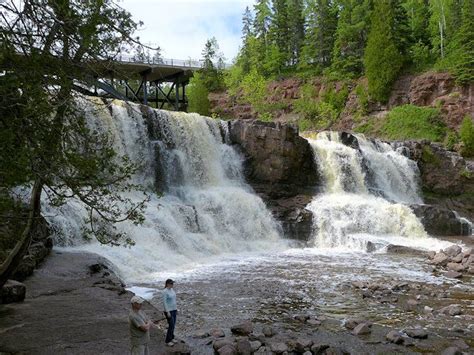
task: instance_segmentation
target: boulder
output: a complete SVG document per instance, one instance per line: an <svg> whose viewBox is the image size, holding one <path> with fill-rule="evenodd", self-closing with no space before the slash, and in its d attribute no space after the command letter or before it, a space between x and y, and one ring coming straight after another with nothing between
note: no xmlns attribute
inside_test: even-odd
<svg viewBox="0 0 474 355"><path fill-rule="evenodd" d="M25 299L26 293L26 287L24 284L14 280L7 280L7 281L0 290L0 303L6 304L11 303L17 302L21 302Z"/></svg>
<svg viewBox="0 0 474 355"><path fill-rule="evenodd" d="M412 204L410 206L416 216L419 218L425 229L430 235L437 236L451 236L468 235L472 232L470 229L466 229L465 225L465 221L459 218L455 212L447 208L441 206Z"/></svg>
<svg viewBox="0 0 474 355"><path fill-rule="evenodd" d="M262 329L262 333L263 333L265 337L270 337L274 335L274 331L272 327L267 325L265 327L264 325Z"/></svg>
<svg viewBox="0 0 474 355"><path fill-rule="evenodd" d="M456 245L453 245L449 247L444 249L443 252L447 255L451 257L454 257L458 255L462 252L462 248L460 246Z"/></svg>
<svg viewBox="0 0 474 355"><path fill-rule="evenodd" d="M271 342L269 345L272 352L273 352L277 354L281 354L288 351L288 347L285 343L281 342Z"/></svg>
<svg viewBox="0 0 474 355"><path fill-rule="evenodd" d="M304 352L310 350L311 346L313 345L313 341L311 339L303 338L299 338L296 340L295 347L296 351L300 352Z"/></svg>
<svg viewBox="0 0 474 355"><path fill-rule="evenodd" d="M225 337L225 333L222 329L216 328L212 329L211 329L209 333L212 337L218 338Z"/></svg>
<svg viewBox="0 0 474 355"><path fill-rule="evenodd" d="M389 244L386 248L386 252L388 253L395 254L408 255L425 256L429 256L429 252L422 250L410 247L397 245Z"/></svg>
<svg viewBox="0 0 474 355"><path fill-rule="evenodd" d="M362 324L358 324L353 330L352 333L355 335L361 335L368 334L371 332L370 325L367 323L360 323Z"/></svg>
<svg viewBox="0 0 474 355"><path fill-rule="evenodd" d="M220 339L213 341L212 345L214 349L214 350L218 351L221 348L227 345L229 345L234 346L234 342L233 339L225 338L224 339Z"/></svg>
<svg viewBox="0 0 474 355"><path fill-rule="evenodd" d="M251 355L252 351L252 347L251 344L248 339L244 338L240 339L239 338L236 342L236 349L238 354L241 355Z"/></svg>
<svg viewBox="0 0 474 355"><path fill-rule="evenodd" d="M463 274L459 272L450 270L451 271L447 271L444 275L445 277L452 278L462 278Z"/></svg>
<svg viewBox="0 0 474 355"><path fill-rule="evenodd" d="M442 253L444 252L440 252L436 254L432 260L431 263L435 265L446 266L450 259L446 254Z"/></svg>
<svg viewBox="0 0 474 355"><path fill-rule="evenodd" d="M269 122L234 120L229 123L230 142L239 147L245 156L244 167L244 173L248 182L264 201L276 219L280 221L285 235L291 238L296 238L300 240L308 240L312 232L312 213L304 208L310 202L314 193L314 187L318 181L318 175L312 149L307 140L299 136L298 128L294 125Z"/></svg>
<svg viewBox="0 0 474 355"><path fill-rule="evenodd" d="M358 325L365 322L363 319L347 319L346 321L345 319L344 325L346 328L352 330Z"/></svg>
<svg viewBox="0 0 474 355"><path fill-rule="evenodd" d="M316 343L311 346L311 350L314 355L319 355L324 353L324 351L330 347L328 344Z"/></svg>
<svg viewBox="0 0 474 355"><path fill-rule="evenodd" d="M233 334L246 336L253 332L253 324L249 321L242 323L231 327L231 331Z"/></svg>
<svg viewBox="0 0 474 355"><path fill-rule="evenodd" d="M441 355L461 355L463 354L461 350L459 348L452 346L447 348L441 352Z"/></svg>
<svg viewBox="0 0 474 355"><path fill-rule="evenodd" d="M395 330L391 330L386 336L386 339L391 342L397 344L402 344L404 343L404 339L402 334L399 332Z"/></svg>
<svg viewBox="0 0 474 355"><path fill-rule="evenodd" d="M263 344L259 341L257 340L253 341L250 341L250 343L251 351L254 352L258 350L262 345Z"/></svg>
<svg viewBox="0 0 474 355"><path fill-rule="evenodd" d="M405 330L405 332L409 337L417 339L426 339L428 336L428 334L425 330L421 329L409 329Z"/></svg>
<svg viewBox="0 0 474 355"><path fill-rule="evenodd" d="M467 268L463 264L451 262L446 265L447 269L452 271L461 272L465 270Z"/></svg>
<svg viewBox="0 0 474 355"><path fill-rule="evenodd" d="M227 344L217 350L218 355L236 355L238 354L237 350L234 346L230 344Z"/></svg>
<svg viewBox="0 0 474 355"><path fill-rule="evenodd" d="M451 304L453 305L446 306L439 310L439 313L447 315L454 316L462 314L462 309L460 305L458 304Z"/></svg>

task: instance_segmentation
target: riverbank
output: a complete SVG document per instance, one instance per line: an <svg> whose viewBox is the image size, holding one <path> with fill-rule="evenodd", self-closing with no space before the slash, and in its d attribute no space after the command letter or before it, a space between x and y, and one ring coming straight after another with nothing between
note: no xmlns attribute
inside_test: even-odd
<svg viewBox="0 0 474 355"><path fill-rule="evenodd" d="M24 282L27 288L27 294L24 302L4 305L0 305L0 354L7 354L126 354L129 350L128 314L130 307L129 301L133 294L125 290L121 282L108 268L106 260L97 255L86 253L61 252L54 250L41 267L33 275ZM152 329L150 349L152 354L172 354L189 353L183 343L171 348L165 348L163 329ZM160 325L164 330L166 325L158 310L146 302L144 309L153 320L159 320Z"/></svg>

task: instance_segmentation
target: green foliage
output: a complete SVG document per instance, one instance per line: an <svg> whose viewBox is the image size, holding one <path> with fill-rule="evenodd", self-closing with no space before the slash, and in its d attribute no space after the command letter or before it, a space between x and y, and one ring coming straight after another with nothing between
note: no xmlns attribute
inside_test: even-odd
<svg viewBox="0 0 474 355"><path fill-rule="evenodd" d="M209 92L212 92L221 90L224 88L223 57L222 53L219 52L219 46L215 37L212 37L206 41L205 47L202 53L203 57L203 66L201 70L200 68L201 79Z"/></svg>
<svg viewBox="0 0 474 355"><path fill-rule="evenodd" d="M412 66L415 72L421 72L430 68L433 64L433 57L429 45L425 44L421 41L412 45L410 49L411 57L413 64Z"/></svg>
<svg viewBox="0 0 474 355"><path fill-rule="evenodd" d="M465 0L462 13L462 24L455 34L453 39L447 48L448 53L445 59L438 63L438 68L448 69L454 76L458 84L465 85L474 82L474 2L472 1Z"/></svg>
<svg viewBox="0 0 474 355"><path fill-rule="evenodd" d="M381 102L386 102L390 93L392 84L396 78L402 66L403 59L394 42L392 33L393 15L389 0L381 0L375 3L375 7L372 16L372 25L368 39L364 57L364 61L370 97Z"/></svg>
<svg viewBox="0 0 474 355"><path fill-rule="evenodd" d="M190 82L187 93L188 99L189 104L188 109L189 112L195 112L205 116L209 116L210 103L208 98L209 92L204 81L201 73L196 72Z"/></svg>
<svg viewBox="0 0 474 355"><path fill-rule="evenodd" d="M78 98L74 85L77 81L89 86L88 79L96 74L91 62L102 63L111 59L124 46L130 48L139 42L130 36L138 26L132 19L130 14L110 0L88 2L88 7L80 0L60 1L28 1L18 7L11 1L2 3L0 59L3 68L8 68L0 78L1 103L0 108L0 171L0 195L8 194L16 185L34 182L36 187L48 189L48 197L53 205L62 205L69 197L76 197L84 203L88 211L88 229L100 242L115 244L131 242L124 235L115 232L114 222L128 219L138 223L143 220L141 212L145 201L135 203L119 193L135 188L128 180L139 169L138 165L129 161L126 156L120 156L113 150L113 142L108 133L95 131L88 125L86 117L99 117L90 107L96 107L100 110L106 109L101 100L89 106L86 98ZM36 203L34 212L39 214L40 203ZM17 54L21 47L22 55Z"/></svg>
<svg viewBox="0 0 474 355"><path fill-rule="evenodd" d="M439 159L433 152L430 146L428 145L424 145L422 149L422 161L425 163L432 164L430 165L440 166L441 163Z"/></svg>
<svg viewBox="0 0 474 355"><path fill-rule="evenodd" d="M242 99L243 101L251 104L257 111L261 110L264 103L265 95L266 97L267 80L260 74L254 69L244 77L241 84L242 94Z"/></svg>
<svg viewBox="0 0 474 355"><path fill-rule="evenodd" d="M265 122L269 122L273 121L273 117L271 113L267 112L263 112L258 115L258 120Z"/></svg>
<svg viewBox="0 0 474 355"><path fill-rule="evenodd" d="M294 110L303 117L299 121L300 130L303 131L310 129L326 129L335 122L339 115L341 108L347 96L347 88L342 89L338 94L335 90L331 88L325 92L319 100L315 88L310 82L301 87L300 96L300 98L294 101Z"/></svg>
<svg viewBox="0 0 474 355"><path fill-rule="evenodd" d="M463 144L462 154L465 156L474 156L474 130L473 119L469 116L465 116L462 122L459 132L460 138Z"/></svg>
<svg viewBox="0 0 474 355"><path fill-rule="evenodd" d="M358 84L355 89L355 92L357 96L359 102L360 110L356 113L360 116L366 115L368 113L369 97L368 92L363 84Z"/></svg>
<svg viewBox="0 0 474 355"><path fill-rule="evenodd" d="M446 149L453 151L455 147L456 144L458 143L459 139L455 132L453 131L449 131L446 136L444 142Z"/></svg>
<svg viewBox="0 0 474 355"><path fill-rule="evenodd" d="M410 105L403 105L394 108L387 116L380 131L381 135L388 139L395 140L418 139L427 139L431 141L442 142L445 135L446 128L439 116L440 112L436 108L421 107Z"/></svg>

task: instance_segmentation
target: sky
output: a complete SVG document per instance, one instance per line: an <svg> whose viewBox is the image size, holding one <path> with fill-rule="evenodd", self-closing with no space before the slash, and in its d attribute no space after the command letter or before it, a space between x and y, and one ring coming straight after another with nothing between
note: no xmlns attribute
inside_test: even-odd
<svg viewBox="0 0 474 355"><path fill-rule="evenodd" d="M210 0L204 1L192 0L122 0L117 3L131 13L135 21L141 21L145 24L137 33L142 43L160 46L162 57L169 59L198 59L202 57L201 53L207 40L212 37L216 37L220 50L224 55L226 63L231 63L238 51L241 41L242 15L246 6L253 7L254 0Z"/></svg>

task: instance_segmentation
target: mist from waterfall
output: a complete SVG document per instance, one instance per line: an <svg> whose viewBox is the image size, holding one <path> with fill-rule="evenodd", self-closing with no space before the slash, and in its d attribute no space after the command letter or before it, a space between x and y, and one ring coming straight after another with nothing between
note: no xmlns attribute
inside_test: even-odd
<svg viewBox="0 0 474 355"><path fill-rule="evenodd" d="M316 139L309 139L323 183L323 193L316 196L306 208L313 212L314 226L312 245L318 248L336 249L344 251L365 251L382 250L388 243L425 248L432 248L440 243L428 237L421 223L407 204L423 203L418 193L418 169L415 163L393 149L387 143L367 140L363 135L356 135L357 147L342 144L340 132L320 132Z"/></svg>
<svg viewBox="0 0 474 355"><path fill-rule="evenodd" d="M242 173L242 156L232 147L225 143L228 134L226 122L191 114L155 110L117 101L112 102L108 107L98 100L93 104L87 104L85 109L89 123L93 128L111 133L116 151L120 154L126 154L132 161L140 163L141 167L138 173L133 176L133 182L142 186L151 195L145 210L145 222L141 225L125 222L117 224L119 231L127 233L136 244L132 247L111 247L83 240L82 224L86 211L79 201L71 200L59 209L50 207L46 204L45 213L55 230L56 238L62 245L97 253L104 256L118 267L120 275L127 281L154 281L163 271L188 269L222 255L236 253L265 251L284 246L279 231L279 227L262 201L245 182ZM126 197L139 202L144 197L141 191L132 191ZM146 109L145 115L140 109Z"/></svg>

